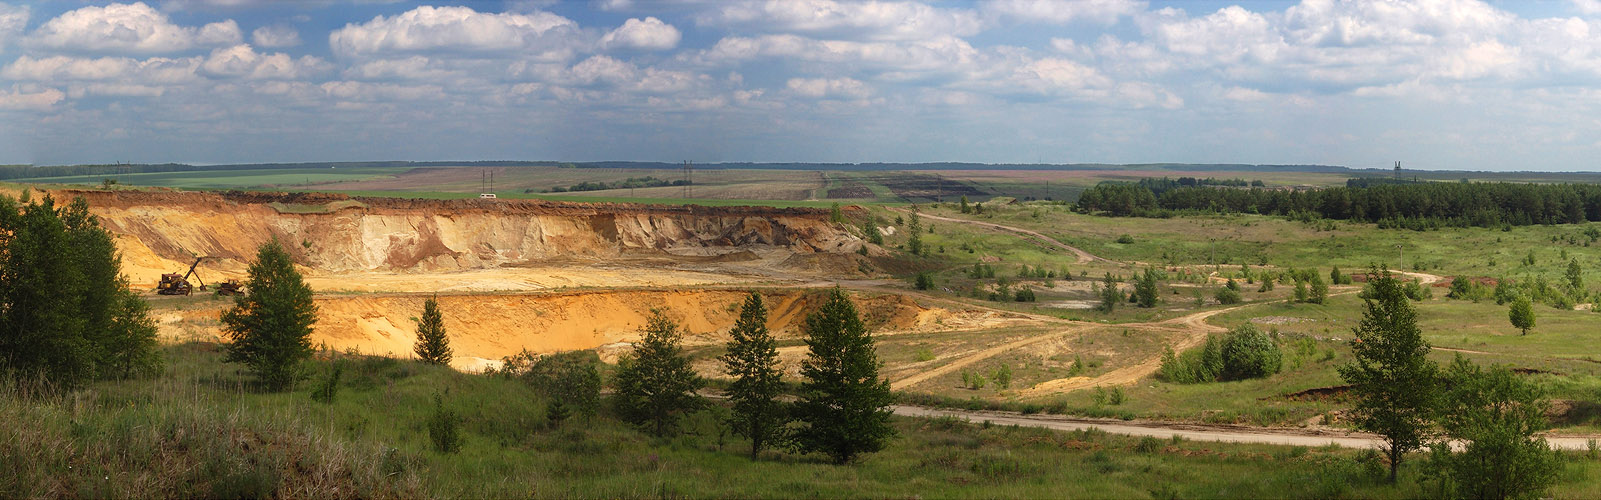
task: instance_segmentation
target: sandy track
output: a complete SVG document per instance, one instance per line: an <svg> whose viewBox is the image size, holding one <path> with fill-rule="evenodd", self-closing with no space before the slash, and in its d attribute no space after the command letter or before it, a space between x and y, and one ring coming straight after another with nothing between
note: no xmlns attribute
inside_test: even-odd
<svg viewBox="0 0 1601 500"><path fill-rule="evenodd" d="M1059 338L1068 334L1080 332L1093 326L1087 324L1045 334L1037 335L985 349L952 362L899 380L891 382L891 390L903 389L946 374L954 372L995 356L1015 349L1042 342Z"/></svg>
<svg viewBox="0 0 1601 500"><path fill-rule="evenodd" d="M999 425L1012 425L1068 431L1094 428L1113 434L1167 438L1179 436L1189 440L1216 442L1269 444L1316 447L1330 444L1350 448L1380 448L1380 437L1372 434L1296 428L1266 428L1235 425L1187 424L1167 422L1132 421L1079 418L1048 415L1024 415L1008 412L974 411L896 405L891 407L896 415L912 417L954 417L976 422L988 422ZM1586 450L1589 441L1601 436L1564 436L1546 436L1547 441L1553 448L1569 450Z"/></svg>

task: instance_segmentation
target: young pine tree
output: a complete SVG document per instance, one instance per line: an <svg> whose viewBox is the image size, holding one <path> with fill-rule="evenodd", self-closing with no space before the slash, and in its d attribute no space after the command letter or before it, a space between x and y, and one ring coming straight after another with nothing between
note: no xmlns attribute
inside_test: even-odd
<svg viewBox="0 0 1601 500"><path fill-rule="evenodd" d="M1534 434L1548 427L1545 411L1548 405L1539 386L1516 375L1508 368L1499 366L1484 370L1459 355L1445 373L1446 388L1439 413L1441 426L1452 439L1464 443L1460 453L1453 453L1446 443L1435 444L1429 466L1440 469L1455 485L1457 498L1539 498L1556 481L1562 468L1562 458L1546 441Z"/></svg>
<svg viewBox="0 0 1601 500"><path fill-rule="evenodd" d="M1317 304L1323 304L1327 300L1328 294L1328 284L1324 282L1317 272L1310 273L1310 292L1306 301Z"/></svg>
<svg viewBox="0 0 1601 500"><path fill-rule="evenodd" d="M1137 282L1135 288L1135 294L1137 298L1137 306L1143 308L1152 308L1156 306L1158 301L1158 288L1155 270L1151 268L1147 268L1141 277Z"/></svg>
<svg viewBox="0 0 1601 500"><path fill-rule="evenodd" d="M963 195L960 200L960 213L967 214L972 212L972 209L969 203L967 196Z"/></svg>
<svg viewBox="0 0 1601 500"><path fill-rule="evenodd" d="M841 289L835 288L821 308L807 317L803 326L809 353L800 370L804 379L799 400L794 407L794 414L802 424L795 434L795 443L802 452L823 452L840 464L848 463L859 454L880 451L895 432L889 423L891 412L887 407L892 401L889 381L878 377L878 362L873 341L856 308Z"/></svg>
<svg viewBox="0 0 1601 500"><path fill-rule="evenodd" d="M450 345L436 297L431 297L425 302L423 314L419 320L417 330L417 339L413 350L423 362L441 366L447 366L451 360L453 351Z"/></svg>
<svg viewBox="0 0 1601 500"><path fill-rule="evenodd" d="M1430 348L1416 324L1416 314L1399 281L1386 269L1381 272L1375 268L1369 275L1376 276L1362 296L1364 303L1363 315L1351 344L1355 361L1337 368L1343 379L1353 386L1356 403L1352 411L1358 428L1383 436L1383 450L1390 460L1390 482L1395 481L1400 463L1406 452L1419 449L1430 436L1430 418L1436 403L1437 366L1426 358Z"/></svg>
<svg viewBox="0 0 1601 500"><path fill-rule="evenodd" d="M1121 301L1122 297L1122 293L1118 288L1118 282L1112 277L1110 273L1106 273L1098 293L1101 301L1098 310L1110 313L1115 309L1117 303Z"/></svg>
<svg viewBox="0 0 1601 500"><path fill-rule="evenodd" d="M665 436L680 416L703 406L703 400L696 392L704 384L691 366L680 345L682 334L677 324L667 318L662 310L653 310L640 341L634 345L633 352L620 360L616 376L617 391L615 401L620 415L626 421L651 428L656 436Z"/></svg>
<svg viewBox="0 0 1601 500"><path fill-rule="evenodd" d="M229 339L225 361L245 363L257 376L268 390L281 391L290 388L299 376L298 365L312 353L309 340L317 309L312 300L313 293L293 266L290 256L277 240L261 245L256 260L248 267L249 279L246 286L247 294L235 296L235 305L221 314L224 335Z"/></svg>
<svg viewBox="0 0 1601 500"><path fill-rule="evenodd" d="M743 303L739 317L730 333L731 338L727 345L727 353L720 358L725 365L726 373L735 378L728 388L728 395L733 407L729 422L737 433L751 439L751 458L756 460L761 450L778 440L787 422L783 404L776 399L782 389L781 374L775 341L767 328L767 310L760 295L752 291Z"/></svg>
<svg viewBox="0 0 1601 500"><path fill-rule="evenodd" d="M923 255L922 229L919 212L915 205L911 207L911 214L909 220L908 229L909 233L907 245L908 251L915 255Z"/></svg>

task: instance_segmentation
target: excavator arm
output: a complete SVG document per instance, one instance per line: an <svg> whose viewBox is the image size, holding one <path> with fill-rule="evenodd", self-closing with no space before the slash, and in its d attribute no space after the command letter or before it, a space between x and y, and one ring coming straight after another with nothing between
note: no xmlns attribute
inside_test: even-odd
<svg viewBox="0 0 1601 500"><path fill-rule="evenodd" d="M187 280L192 276L199 282L202 291L206 286L196 273L196 269L198 265L205 257L197 257L195 261L188 270L182 279Z"/></svg>

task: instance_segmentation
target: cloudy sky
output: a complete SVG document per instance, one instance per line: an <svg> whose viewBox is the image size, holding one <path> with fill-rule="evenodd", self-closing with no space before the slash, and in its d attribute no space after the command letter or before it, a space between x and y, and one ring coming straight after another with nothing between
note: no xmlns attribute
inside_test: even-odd
<svg viewBox="0 0 1601 500"><path fill-rule="evenodd" d="M144 3L1 1L0 42L0 163L230 162L459 159L876 162L1168 162L1311 163L1385 168L1398 159L1414 169L1601 170L1601 9L1601 0L1486 3L1472 0L1247 2L1099 0L1001 0L973 2L660 0L497 1L427 4L376 1L154 0Z"/></svg>

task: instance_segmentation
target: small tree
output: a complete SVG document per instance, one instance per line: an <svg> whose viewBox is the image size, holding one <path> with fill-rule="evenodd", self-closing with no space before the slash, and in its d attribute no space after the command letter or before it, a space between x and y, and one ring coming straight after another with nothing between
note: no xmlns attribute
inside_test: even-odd
<svg viewBox="0 0 1601 500"><path fill-rule="evenodd" d="M916 274L914 281L914 288L918 290L928 290L936 287L932 273L927 271L921 271Z"/></svg>
<svg viewBox="0 0 1601 500"><path fill-rule="evenodd" d="M1572 259L1568 264L1565 275L1567 286L1571 295L1577 296L1584 291L1584 285L1582 271L1581 267L1576 259Z"/></svg>
<svg viewBox="0 0 1601 500"><path fill-rule="evenodd" d="M461 440L458 428L460 421L454 410L444 405L441 395L434 395L434 409L427 422L427 429L435 450L440 453L449 454L459 452Z"/></svg>
<svg viewBox="0 0 1601 500"><path fill-rule="evenodd" d="M1270 335L1266 334L1249 324L1245 324L1230 331L1223 341L1221 349L1222 369L1217 375L1220 380L1239 380L1264 377L1278 373L1282 364L1282 353Z"/></svg>
<svg viewBox="0 0 1601 500"><path fill-rule="evenodd" d="M1352 385L1356 401L1352 411L1357 428L1381 435L1384 442L1382 447L1390 461L1390 482L1395 481L1400 463L1406 452L1419 449L1430 435L1430 416L1435 404L1436 366L1426 358L1430 348L1416 324L1416 314L1397 279L1387 270L1373 269L1369 274L1376 277L1362 296L1364 301L1363 318L1355 329L1351 346L1356 361L1337 368L1342 378Z"/></svg>
<svg viewBox="0 0 1601 500"><path fill-rule="evenodd" d="M1509 320L1512 326L1521 329L1523 335L1527 335L1528 331L1536 325L1536 320L1531 301L1527 295L1520 295L1514 299L1509 307Z"/></svg>
<svg viewBox="0 0 1601 500"><path fill-rule="evenodd" d="M1310 273L1310 293L1306 301L1317 304L1323 304L1326 300L1328 296L1328 284L1324 282L1317 272Z"/></svg>
<svg viewBox="0 0 1601 500"><path fill-rule="evenodd" d="M1441 426L1450 437L1466 442L1461 453L1452 453L1447 443L1435 444L1429 465L1435 474L1455 485L1457 497L1483 499L1538 498L1555 482L1561 467L1561 456L1535 434L1547 426L1545 415L1547 405L1539 386L1521 379L1509 369L1498 366L1484 371L1458 354L1445 374L1446 390L1439 413Z"/></svg>
<svg viewBox="0 0 1601 500"><path fill-rule="evenodd" d="M972 209L970 205L967 196L963 195L960 200L960 213L967 214L971 213Z"/></svg>
<svg viewBox="0 0 1601 500"><path fill-rule="evenodd" d="M1097 310L1110 313L1115 309L1117 303L1121 301L1123 297L1118 288L1118 282L1113 279L1112 275L1108 272L1102 282L1102 287L1099 291L1101 302Z"/></svg>
<svg viewBox="0 0 1601 500"><path fill-rule="evenodd" d="M436 296L430 298L425 301L423 313L418 323L417 332L417 339L413 350L423 362L441 366L448 365L452 357L452 350L444 327Z"/></svg>
<svg viewBox="0 0 1601 500"><path fill-rule="evenodd" d="M752 291L741 306L739 317L731 331L726 353L720 359L725 365L726 373L735 378L728 388L728 396L733 406L729 423L737 433L751 440L751 459L756 459L762 449L780 438L787 419L784 406L777 399L782 387L776 343L767 327L767 309L760 295Z"/></svg>
<svg viewBox="0 0 1601 500"><path fill-rule="evenodd" d="M279 391L290 388L298 377L299 364L313 352L309 340L317 309L312 300L313 294L293 265L290 257L276 239L261 246L255 260L249 267L249 280L246 287L247 294L235 296L235 305L221 314L224 335L229 339L225 361L244 363L259 377L268 390Z"/></svg>
<svg viewBox="0 0 1601 500"><path fill-rule="evenodd" d="M884 241L882 233L878 230L871 217L863 222L862 230L869 243L877 245L883 245Z"/></svg>
<svg viewBox="0 0 1601 500"><path fill-rule="evenodd" d="M907 244L908 250L914 255L923 255L922 229L919 212L917 207L914 204L911 208L910 216L908 225L909 237Z"/></svg>
<svg viewBox="0 0 1601 500"><path fill-rule="evenodd" d="M879 378L874 343L856 308L841 289L835 288L821 308L807 316L803 326L809 351L800 371L804 378L794 412L801 425L796 431L796 444L801 451L826 453L841 465L861 454L879 451L895 432L889 424L891 412L887 406L893 401L888 380Z"/></svg>
<svg viewBox="0 0 1601 500"><path fill-rule="evenodd" d="M703 405L702 398L695 393L704 383L690 365L680 346L682 334L677 324L666 317L664 311L653 310L647 321L641 341L635 344L633 352L620 360L616 377L617 390L616 403L620 415L625 421L652 428L656 436L664 436L675 424L678 417Z"/></svg>
<svg viewBox="0 0 1601 500"><path fill-rule="evenodd" d="M1152 308L1156 306L1158 301L1158 288L1155 270L1148 267L1136 284L1135 289L1135 294L1137 297L1137 305L1142 308Z"/></svg>

